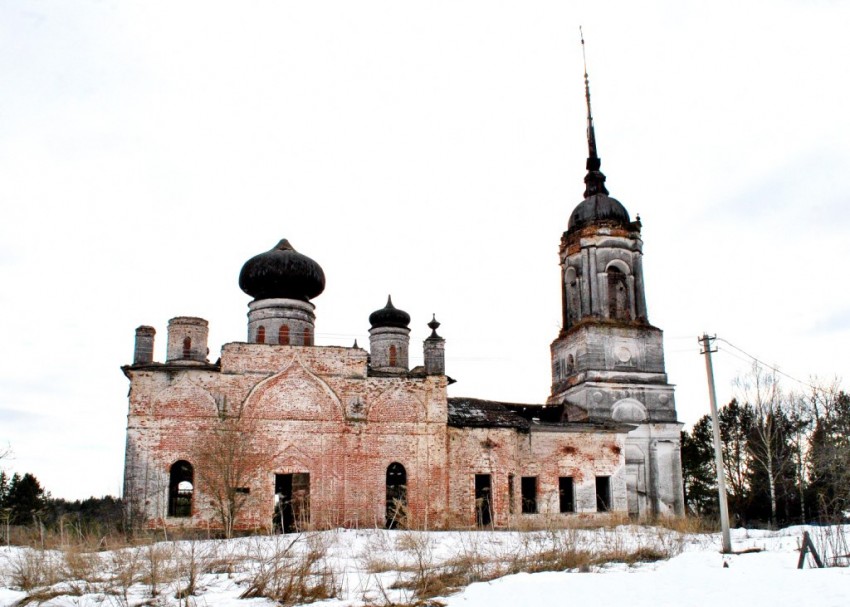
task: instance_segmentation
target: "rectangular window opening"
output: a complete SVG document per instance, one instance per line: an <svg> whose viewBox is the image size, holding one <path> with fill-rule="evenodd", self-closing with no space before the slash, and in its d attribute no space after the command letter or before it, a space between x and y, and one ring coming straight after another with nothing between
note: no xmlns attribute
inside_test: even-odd
<svg viewBox="0 0 850 607"><path fill-rule="evenodd" d="M561 513L571 513L575 512L574 495L574 485L572 477L559 477L559 505Z"/></svg>
<svg viewBox="0 0 850 607"><path fill-rule="evenodd" d="M310 473L295 473L291 474L275 474L275 505L273 525L276 531L286 533L303 531L308 528L310 521Z"/></svg>
<svg viewBox="0 0 850 607"><path fill-rule="evenodd" d="M537 513L537 477L521 477L522 514L533 514Z"/></svg>
<svg viewBox="0 0 850 607"><path fill-rule="evenodd" d="M610 482L610 477L606 476L596 476L596 496L597 512L606 512L610 511L611 507Z"/></svg>
<svg viewBox="0 0 850 607"><path fill-rule="evenodd" d="M515 495L514 482L515 479L514 474L509 474L508 479L508 485L509 507L509 514L514 514L515 512L514 499Z"/></svg>

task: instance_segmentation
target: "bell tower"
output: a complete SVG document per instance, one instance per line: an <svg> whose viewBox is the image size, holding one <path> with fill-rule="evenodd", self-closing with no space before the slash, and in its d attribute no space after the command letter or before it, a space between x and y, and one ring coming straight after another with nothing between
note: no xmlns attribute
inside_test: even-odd
<svg viewBox="0 0 850 607"><path fill-rule="evenodd" d="M573 211L560 243L559 256L561 271L562 328L551 346L552 384L548 404L567 404L568 416L595 422L613 421L636 425L627 437L626 466L629 513L636 516L684 515L680 446L680 424L677 420L673 387L667 381L664 362L662 331L649 323L644 290L641 220L632 221L625 207L609 195L597 150L590 100L589 80L585 63L588 154L584 198Z"/></svg>

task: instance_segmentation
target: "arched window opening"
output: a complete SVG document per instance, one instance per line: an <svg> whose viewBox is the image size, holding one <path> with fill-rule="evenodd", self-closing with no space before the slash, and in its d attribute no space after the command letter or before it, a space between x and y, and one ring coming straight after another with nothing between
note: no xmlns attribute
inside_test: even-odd
<svg viewBox="0 0 850 607"><path fill-rule="evenodd" d="M573 373L575 365L574 357L571 353L567 358L567 373L568 375Z"/></svg>
<svg viewBox="0 0 850 607"><path fill-rule="evenodd" d="M406 471L403 465L397 462L393 462L388 467L386 473L386 528L391 529L406 527L408 513L407 502L407 482Z"/></svg>
<svg viewBox="0 0 850 607"><path fill-rule="evenodd" d="M395 345L391 345L389 348L389 367L393 367L397 366L397 350Z"/></svg>
<svg viewBox="0 0 850 607"><path fill-rule="evenodd" d="M310 329L311 328L305 328L303 331L303 345L308 346L314 345L312 343L312 333Z"/></svg>
<svg viewBox="0 0 850 607"><path fill-rule="evenodd" d="M571 267L567 269L565 278L566 300L566 307L565 320L568 327L576 323L579 319L581 315L580 304L580 289L575 268Z"/></svg>
<svg viewBox="0 0 850 607"><path fill-rule="evenodd" d="M289 327L286 325L282 325L279 330L278 335L278 343L281 345L290 345L290 340Z"/></svg>
<svg viewBox="0 0 850 607"><path fill-rule="evenodd" d="M183 341L183 358L186 359L191 358L191 353L192 349L191 338L187 336Z"/></svg>
<svg viewBox="0 0 850 607"><path fill-rule="evenodd" d="M264 344L265 342L266 331L264 326L260 326L257 331L256 342L256 343L260 344Z"/></svg>
<svg viewBox="0 0 850 607"><path fill-rule="evenodd" d="M614 266L608 267L608 299L609 317L613 319L631 321L630 300L628 289L627 277L620 268Z"/></svg>
<svg viewBox="0 0 850 607"><path fill-rule="evenodd" d="M192 465L188 462L184 460L179 460L171 466L169 474L169 485L168 516L173 517L190 517L192 514L192 504L194 488L194 478Z"/></svg>

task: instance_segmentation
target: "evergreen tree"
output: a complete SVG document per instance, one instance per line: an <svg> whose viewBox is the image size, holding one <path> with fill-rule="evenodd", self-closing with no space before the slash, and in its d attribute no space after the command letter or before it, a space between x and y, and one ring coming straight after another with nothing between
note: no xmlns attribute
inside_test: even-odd
<svg viewBox="0 0 850 607"><path fill-rule="evenodd" d="M11 517L10 521L12 525L24 525L31 524L36 516L43 516L47 497L37 478L28 472L22 476L16 473L12 477L8 485L5 502L5 507L11 510Z"/></svg>
<svg viewBox="0 0 850 607"><path fill-rule="evenodd" d="M810 481L810 489L816 510L820 519L831 522L846 519L850 504L850 395L840 391L837 395L824 398L817 407L815 425L809 441Z"/></svg>
<svg viewBox="0 0 850 607"><path fill-rule="evenodd" d="M704 415L694 426L690 433L682 431L681 448L685 502L687 510L692 514L703 516L716 516L718 512L718 500L711 420L710 415Z"/></svg>
<svg viewBox="0 0 850 607"><path fill-rule="evenodd" d="M742 405L734 398L718 412L723 457L727 488L729 510L731 518L738 523L744 524L748 517L748 507L751 499L749 482L751 461L747 448L747 441L751 434L754 418L753 409L746 404Z"/></svg>

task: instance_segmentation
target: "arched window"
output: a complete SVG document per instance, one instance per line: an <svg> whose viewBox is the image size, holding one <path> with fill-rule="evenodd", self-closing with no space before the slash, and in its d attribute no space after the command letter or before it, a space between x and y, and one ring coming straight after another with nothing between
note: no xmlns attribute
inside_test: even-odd
<svg viewBox="0 0 850 607"><path fill-rule="evenodd" d="M265 336L266 332L264 326L259 326L257 332L256 339L256 343L260 344L264 344L265 342Z"/></svg>
<svg viewBox="0 0 850 607"><path fill-rule="evenodd" d="M192 347L191 342L191 338L187 336L183 341L183 358L186 359L191 358L191 353Z"/></svg>
<svg viewBox="0 0 850 607"><path fill-rule="evenodd" d="M567 362L566 365L567 371L566 371L568 375L572 374L575 366L574 357L571 353L567 358Z"/></svg>
<svg viewBox="0 0 850 607"><path fill-rule="evenodd" d="M613 319L627 321L631 320L630 302L628 287L627 277L620 268L614 266L608 267L608 299L609 317Z"/></svg>
<svg viewBox="0 0 850 607"><path fill-rule="evenodd" d="M289 328L287 325L283 325L279 328L278 339L278 343L281 345L290 345L290 339Z"/></svg>
<svg viewBox="0 0 850 607"><path fill-rule="evenodd" d="M193 472L193 468L191 464L184 460L180 460L171 465L169 476L169 485L168 516L173 517L190 517L192 514L192 503L194 487Z"/></svg>
<svg viewBox="0 0 850 607"><path fill-rule="evenodd" d="M393 367L397 366L397 350L395 345L391 345L389 348L389 367Z"/></svg>
<svg viewBox="0 0 850 607"><path fill-rule="evenodd" d="M312 333L309 327L308 327L303 330L303 345L307 346L311 346L312 344Z"/></svg>
<svg viewBox="0 0 850 607"><path fill-rule="evenodd" d="M386 528L392 529L406 526L407 520L407 482L406 471L403 465L397 462L393 462L388 467L386 473Z"/></svg>
<svg viewBox="0 0 850 607"><path fill-rule="evenodd" d="M576 269L572 267L567 269L565 276L566 302L566 310L565 319L568 327L578 322L581 316L580 303L580 288L578 282Z"/></svg>

